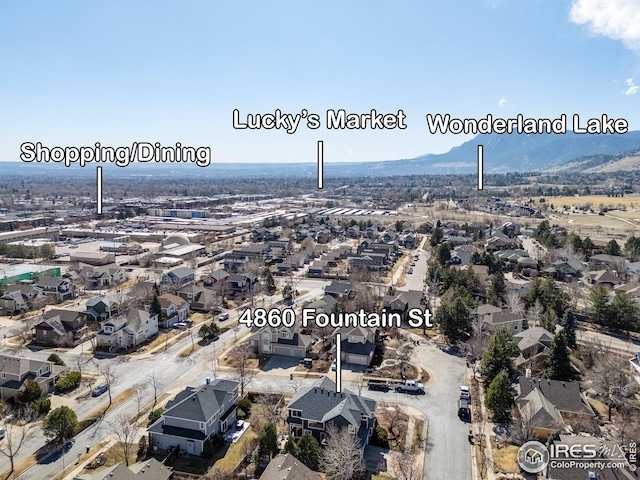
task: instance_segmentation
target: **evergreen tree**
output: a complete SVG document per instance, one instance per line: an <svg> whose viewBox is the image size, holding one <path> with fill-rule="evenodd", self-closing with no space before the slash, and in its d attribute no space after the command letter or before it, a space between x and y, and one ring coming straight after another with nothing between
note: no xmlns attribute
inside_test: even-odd
<svg viewBox="0 0 640 480"><path fill-rule="evenodd" d="M638 323L638 307L636 302L631 294L626 292L618 292L613 299L610 308L611 314L609 326L615 329L622 330L633 330L637 329Z"/></svg>
<svg viewBox="0 0 640 480"><path fill-rule="evenodd" d="M619 245L614 238L607 243L607 244L604 249L604 253L610 255L614 256L618 256L621 255L621 249Z"/></svg>
<svg viewBox="0 0 640 480"><path fill-rule="evenodd" d="M320 458L322 454L321 448L317 440L309 433L304 433L297 442L297 445L300 451L300 455L299 459L308 467L313 470L318 471Z"/></svg>
<svg viewBox="0 0 640 480"><path fill-rule="evenodd" d="M274 423L270 422L263 427L258 436L258 448L257 453L259 458L269 460L275 456L279 452L276 427Z"/></svg>
<svg viewBox="0 0 640 480"><path fill-rule="evenodd" d="M589 301L591 305L589 311L589 320L595 323L604 324L608 323L608 318L610 313L609 296L607 289L604 286L600 285L592 289L589 295Z"/></svg>
<svg viewBox="0 0 640 480"><path fill-rule="evenodd" d="M66 406L62 406L52 410L42 423L42 427L46 438L51 441L57 442L61 442L73 437L78 424L77 416L73 410Z"/></svg>
<svg viewBox="0 0 640 480"><path fill-rule="evenodd" d="M513 370L513 359L517 354L518 350L516 345L513 340L512 333L507 328L499 328L491 337L487 348L482 358L481 373L483 383L487 388L495 378L501 371L506 371L509 376Z"/></svg>
<svg viewBox="0 0 640 480"><path fill-rule="evenodd" d="M567 310L561 320L560 323L563 328L567 342L568 346L573 349L577 347L576 338L577 322L574 314L571 310Z"/></svg>
<svg viewBox="0 0 640 480"><path fill-rule="evenodd" d="M554 310L549 309L544 312L540 318L540 326L553 334L555 331L555 329L558 322L558 318Z"/></svg>
<svg viewBox="0 0 640 480"><path fill-rule="evenodd" d="M268 294L272 294L275 292L276 288L274 279L270 270L268 267L265 267L262 274L263 279L265 286L265 290Z"/></svg>
<svg viewBox="0 0 640 480"><path fill-rule="evenodd" d="M15 394L15 398L16 402L23 404L28 404L42 396L42 390L38 383L33 380L29 379L24 382L23 388Z"/></svg>
<svg viewBox="0 0 640 480"><path fill-rule="evenodd" d="M492 281L489 293L488 303L501 308L503 302L506 291L504 276L500 270L499 272L495 273Z"/></svg>
<svg viewBox="0 0 640 480"><path fill-rule="evenodd" d="M300 449L297 444L293 435L289 435L289 437L283 448L283 454L291 454L299 460L303 460L301 458Z"/></svg>
<svg viewBox="0 0 640 480"><path fill-rule="evenodd" d="M485 398L485 405L492 413L495 422L507 422L510 420L511 410L515 403L515 398L509 377L506 371L504 370L497 374L489 386Z"/></svg>
<svg viewBox="0 0 640 480"><path fill-rule="evenodd" d="M162 313L162 309L158 294L155 291L154 293L151 304L150 309L152 313L158 315L158 318L160 318Z"/></svg>
<svg viewBox="0 0 640 480"><path fill-rule="evenodd" d="M450 344L454 344L470 335L472 327L472 321L466 304L462 296L457 295L452 300L449 296L442 297L440 305L436 312L434 320L440 331L446 338Z"/></svg>
<svg viewBox="0 0 640 480"><path fill-rule="evenodd" d="M554 380L570 380L573 375L572 369L569 357L569 350L567 345L567 341L564 330L560 330L554 337L547 362L547 375Z"/></svg>

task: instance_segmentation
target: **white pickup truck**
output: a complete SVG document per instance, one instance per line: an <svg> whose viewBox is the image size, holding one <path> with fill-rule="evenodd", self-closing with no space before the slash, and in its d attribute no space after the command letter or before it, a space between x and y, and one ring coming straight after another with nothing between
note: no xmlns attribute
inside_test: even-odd
<svg viewBox="0 0 640 480"><path fill-rule="evenodd" d="M423 393L425 392L423 384L413 380L405 380L404 382L400 382L395 384L395 390L399 392L416 393Z"/></svg>

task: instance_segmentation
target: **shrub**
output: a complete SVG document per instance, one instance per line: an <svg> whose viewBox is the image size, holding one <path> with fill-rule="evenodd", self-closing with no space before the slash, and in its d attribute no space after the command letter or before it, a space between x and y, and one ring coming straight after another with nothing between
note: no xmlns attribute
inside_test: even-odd
<svg viewBox="0 0 640 480"><path fill-rule="evenodd" d="M388 436L388 432L382 427L377 427L374 432L370 440L369 444L383 448L389 448Z"/></svg>
<svg viewBox="0 0 640 480"><path fill-rule="evenodd" d="M51 353L47 359L47 360L52 362L56 365L60 366L64 366L66 365L64 361L55 353Z"/></svg>
<svg viewBox="0 0 640 480"><path fill-rule="evenodd" d="M203 445L202 457L208 459L212 458L215 453L215 449L213 445L213 443L210 439L206 439Z"/></svg>
<svg viewBox="0 0 640 480"><path fill-rule="evenodd" d="M238 408L236 414L238 419L245 419L250 416L252 404L250 400L243 398L238 401Z"/></svg>
<svg viewBox="0 0 640 480"><path fill-rule="evenodd" d="M81 382L82 378L80 372L72 371L67 375L63 378L59 380L56 384L55 388L57 393L65 393L73 390L79 386Z"/></svg>
<svg viewBox="0 0 640 480"><path fill-rule="evenodd" d="M162 415L164 411L164 408L158 408L156 409L151 411L148 416L149 420L149 425L150 425L157 421Z"/></svg>
<svg viewBox="0 0 640 480"><path fill-rule="evenodd" d="M32 409L39 415L44 415L49 412L51 407L51 403L50 399L46 398L39 398L30 403Z"/></svg>

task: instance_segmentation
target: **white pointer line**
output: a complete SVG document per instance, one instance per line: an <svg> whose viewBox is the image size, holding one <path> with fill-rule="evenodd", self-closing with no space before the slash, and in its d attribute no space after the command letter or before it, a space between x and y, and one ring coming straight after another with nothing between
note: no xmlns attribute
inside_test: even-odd
<svg viewBox="0 0 640 480"><path fill-rule="evenodd" d="M478 190L483 190L483 145L478 145Z"/></svg>
<svg viewBox="0 0 640 480"><path fill-rule="evenodd" d="M336 392L341 394L341 335L339 332L336 336Z"/></svg>
<svg viewBox="0 0 640 480"><path fill-rule="evenodd" d="M323 189L323 141L317 141L317 154L318 170L317 174L318 178L318 189Z"/></svg>
<svg viewBox="0 0 640 480"><path fill-rule="evenodd" d="M102 167L98 165L97 170L97 214L100 215L102 214Z"/></svg>

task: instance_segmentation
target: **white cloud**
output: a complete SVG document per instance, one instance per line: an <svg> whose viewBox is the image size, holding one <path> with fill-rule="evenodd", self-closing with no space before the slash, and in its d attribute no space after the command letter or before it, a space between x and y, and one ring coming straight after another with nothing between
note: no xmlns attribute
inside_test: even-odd
<svg viewBox="0 0 640 480"><path fill-rule="evenodd" d="M626 95L633 95L637 94L640 88L640 86L634 84L634 82L633 78L628 78L624 83L628 86L627 90L623 90L622 93Z"/></svg>
<svg viewBox="0 0 640 480"><path fill-rule="evenodd" d="M502 107L508 103L508 102L505 98L501 98L498 103L498 106L501 107Z"/></svg>
<svg viewBox="0 0 640 480"><path fill-rule="evenodd" d="M570 12L570 18L574 23L582 25L587 24L593 33L609 37L613 39L622 41L626 47L640 53L640 3L636 0L574 0Z"/></svg>

